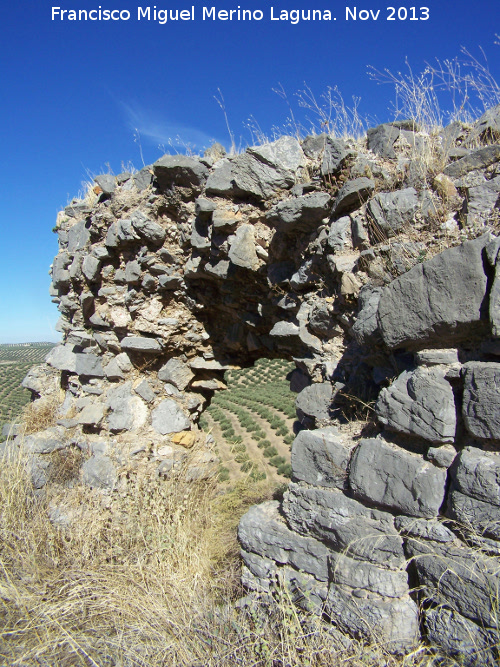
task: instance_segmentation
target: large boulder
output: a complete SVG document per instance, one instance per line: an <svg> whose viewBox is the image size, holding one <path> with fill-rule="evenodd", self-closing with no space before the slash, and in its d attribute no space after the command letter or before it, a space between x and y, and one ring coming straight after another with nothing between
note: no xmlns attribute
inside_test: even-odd
<svg viewBox="0 0 500 667"><path fill-rule="evenodd" d="M420 366L416 371L405 371L388 387L381 391L375 408L379 421L391 430L421 437L433 443L445 444L454 442L456 429L456 412L453 391L449 383L444 378L444 372L438 368L427 369Z"/></svg>
<svg viewBox="0 0 500 667"><path fill-rule="evenodd" d="M488 314L485 309L488 280L483 263L483 250L490 240L490 235L486 234L476 239L447 250L428 261L417 265L394 281L383 290L378 308L378 319L379 329L384 342L391 349L405 346L409 348L438 347L451 347L457 342L471 337L476 338L488 332Z"/></svg>
<svg viewBox="0 0 500 667"><path fill-rule="evenodd" d="M464 384L464 391L462 409L463 417L467 430L474 436L481 439L491 439L500 440L500 363L490 362L486 363L476 362L469 362L463 366Z"/></svg>
<svg viewBox="0 0 500 667"><path fill-rule="evenodd" d="M354 443L345 441L334 427L311 430L302 430L295 439L293 443L291 457L292 473L294 481L302 481L312 485L325 487L345 489L347 480L347 471L351 453Z"/></svg>
<svg viewBox="0 0 500 667"><path fill-rule="evenodd" d="M363 439L352 457L349 476L349 485L355 497L368 503L399 513L412 516L432 518L438 515L445 496L446 471L424 460L419 455L408 452L397 446L393 446L381 439Z"/></svg>

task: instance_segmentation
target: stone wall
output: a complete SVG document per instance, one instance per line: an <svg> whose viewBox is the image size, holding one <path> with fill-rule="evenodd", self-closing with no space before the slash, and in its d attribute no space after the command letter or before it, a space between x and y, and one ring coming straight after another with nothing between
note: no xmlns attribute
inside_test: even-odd
<svg viewBox="0 0 500 667"><path fill-rule="evenodd" d="M23 382L40 402L61 396L56 426L25 438L23 446L31 452L34 485L43 488L50 464L45 454L75 444L89 453L81 473L83 483L112 490L120 487L122 466L135 467L138 452L149 451L151 470L166 475L184 460L186 448L197 445L192 478L212 474L216 459L210 440L198 429L197 420L214 391L224 390L224 370L266 357L287 357L297 364L292 379L301 429L292 447L293 479L283 499L252 508L240 523L244 583L251 592L267 594L281 581L291 589L299 604L323 614L343 632L367 639L382 639L396 651L411 646L422 632L448 652L465 654L466 665L493 664L498 637L500 506L500 268L499 251L500 109L496 107L470 127L456 123L430 137L409 121L378 126L358 141L316 135L300 141L289 136L230 157L216 144L202 158L168 154L136 174L100 175L85 200L74 200L56 219L60 250L53 264L51 294L60 311L63 341ZM347 423L360 415L355 406L367 406L374 418L358 433Z"/></svg>

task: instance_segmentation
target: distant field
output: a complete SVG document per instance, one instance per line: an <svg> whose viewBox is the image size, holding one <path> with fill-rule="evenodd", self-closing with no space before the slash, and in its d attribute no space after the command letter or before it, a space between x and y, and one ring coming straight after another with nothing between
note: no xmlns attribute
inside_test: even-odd
<svg viewBox="0 0 500 667"><path fill-rule="evenodd" d="M261 359L251 368L225 373L228 389L216 393L209 408L201 417L200 424L204 430L211 431L216 441L222 463L219 475L220 480L233 479L246 475L258 480L270 477L278 480L290 477L290 446L294 439L293 426L296 416L294 404L296 395L290 391L286 375L296 367L293 363L282 360Z"/></svg>
<svg viewBox="0 0 500 667"><path fill-rule="evenodd" d="M43 362L49 350L53 347L55 343L29 343L27 344L0 344L0 426L7 422L14 421L24 406L29 402L31 395L29 391L21 387L21 383L28 371L33 365Z"/></svg>

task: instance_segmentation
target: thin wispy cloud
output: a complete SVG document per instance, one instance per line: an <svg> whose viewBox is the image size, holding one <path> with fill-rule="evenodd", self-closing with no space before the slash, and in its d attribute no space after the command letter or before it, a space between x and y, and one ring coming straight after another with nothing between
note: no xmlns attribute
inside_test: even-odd
<svg viewBox="0 0 500 667"><path fill-rule="evenodd" d="M170 148L179 149L190 149L196 152L211 145L215 141L220 140L196 128L190 127L162 117L161 119L154 112L135 103L128 103L121 101L120 105L124 113L126 122L132 132L138 132L142 140L146 139L159 146L164 146L166 150Z"/></svg>

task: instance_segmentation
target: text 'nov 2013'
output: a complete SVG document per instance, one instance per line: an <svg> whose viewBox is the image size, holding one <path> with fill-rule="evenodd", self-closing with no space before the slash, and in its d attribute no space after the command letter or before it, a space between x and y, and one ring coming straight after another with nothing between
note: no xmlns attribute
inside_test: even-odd
<svg viewBox="0 0 500 667"><path fill-rule="evenodd" d="M267 17L270 21L285 21L293 25L308 21L336 21L338 16L333 16L331 10L319 9L290 9L266 8L265 12L260 9L245 9L238 5L233 9L219 9L214 6L204 6L195 10L195 6L180 8L157 8L157 6L137 7L137 12L132 12L126 9L109 9L99 6L94 9L68 9L55 6L51 8L51 20L87 22L105 21L124 21L135 20L139 22L155 22L161 25L178 21L219 21L223 22L262 21ZM406 6L365 9L359 9L355 6L346 6L343 11L336 12L345 22L410 21L427 21L430 17L429 7Z"/></svg>

